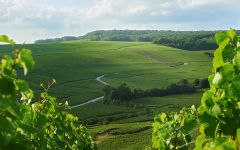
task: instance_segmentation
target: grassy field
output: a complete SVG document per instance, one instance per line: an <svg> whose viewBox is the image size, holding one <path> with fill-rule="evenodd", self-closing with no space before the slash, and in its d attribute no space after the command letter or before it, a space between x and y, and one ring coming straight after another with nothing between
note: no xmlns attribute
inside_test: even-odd
<svg viewBox="0 0 240 150"><path fill-rule="evenodd" d="M200 99L202 95L202 92L197 92L199 93L188 94L178 95L174 95L162 97L149 97L145 98L137 99L132 102L135 104L140 104L153 109L157 111L164 112L173 111L177 111L183 107L190 107L194 104L197 108L198 107L200 103Z"/></svg>
<svg viewBox="0 0 240 150"><path fill-rule="evenodd" d="M39 83L46 83L54 78L58 82L50 90L50 94L57 97L59 101L63 101L68 100L70 105L78 104L103 95L103 90L104 85L95 80L99 76L105 75L103 80L111 85L116 87L122 83L126 83L132 88L140 88L144 89L164 87L172 83L175 83L182 79L187 79L192 82L195 79L206 78L211 71L211 58L204 53L207 51L188 51L157 45L151 43L135 42L104 42L82 41L77 41L58 44L35 44L23 46L32 50L34 58L36 61L36 68L26 77L22 77L30 82L30 86L37 91L36 96L40 91ZM108 105L98 102L75 108L70 111L83 120L98 122L96 126L89 126L91 134L95 137L100 149L143 149L147 146L151 145L151 129L145 127L151 125L154 115L164 111L177 111L184 106L198 105L202 92L193 94L175 95L163 97L153 97L138 99L131 102L132 106L122 105ZM4 53L10 53L11 47L1 46L0 56ZM143 126L145 130L137 130L142 128Z"/></svg>
<svg viewBox="0 0 240 150"><path fill-rule="evenodd" d="M92 134L96 142L98 143L99 149L105 150L106 149L110 149L123 150L127 149L131 150L136 149L143 149L146 147L151 145L151 124L149 123L127 123L123 124L113 124L98 126L93 128L89 128L90 133Z"/></svg>
<svg viewBox="0 0 240 150"><path fill-rule="evenodd" d="M151 43L131 42L103 42L80 41L76 42L71 42L60 44L42 44L25 45L25 47L30 48L33 52L34 57L36 61L36 65L35 70L31 72L27 78L34 89L39 89L39 84L42 82L46 82L54 78L57 80L57 84L49 91L61 100L68 100L70 104L77 104L102 95L102 89L103 85L96 81L95 78L102 75L106 76L102 79L112 85L116 86L122 83L127 83L131 88L140 87L144 89L148 88L161 87L167 86L171 83L175 83L181 79L187 79L191 80L199 78L205 78L211 72L211 60L204 52L206 51L188 51L157 45ZM0 53L7 52L3 50ZM10 48L2 48L6 50Z"/></svg>

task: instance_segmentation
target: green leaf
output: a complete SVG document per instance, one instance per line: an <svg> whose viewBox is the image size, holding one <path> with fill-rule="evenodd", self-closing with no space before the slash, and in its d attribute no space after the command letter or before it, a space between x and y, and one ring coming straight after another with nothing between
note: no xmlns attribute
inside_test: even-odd
<svg viewBox="0 0 240 150"><path fill-rule="evenodd" d="M16 90L22 91L25 92L23 91L28 91L29 89L29 87L26 81L24 80L16 80L17 88Z"/></svg>
<svg viewBox="0 0 240 150"><path fill-rule="evenodd" d="M233 79L234 83L233 81L232 84L230 86L229 90L229 94L231 97L232 98L236 100L239 100L240 98L240 75L239 75L234 78Z"/></svg>
<svg viewBox="0 0 240 150"><path fill-rule="evenodd" d="M221 109L218 104L215 104L212 109L211 111L213 116L217 118L218 118L218 117L221 113Z"/></svg>
<svg viewBox="0 0 240 150"><path fill-rule="evenodd" d="M234 71L234 67L232 63L226 63L223 67L221 71L222 75L225 81L226 80L231 80L233 76Z"/></svg>
<svg viewBox="0 0 240 150"><path fill-rule="evenodd" d="M214 138L215 138L215 133L218 123L218 121L216 120L217 119L209 115L205 114L200 118L201 120L201 125L203 126L204 130L205 133L207 137Z"/></svg>
<svg viewBox="0 0 240 150"><path fill-rule="evenodd" d="M236 65L239 70L240 68L240 52L236 52L238 53L236 54L233 61L234 65Z"/></svg>
<svg viewBox="0 0 240 150"><path fill-rule="evenodd" d="M219 150L236 150L236 145L234 141L228 138L224 137L217 137L215 140L214 149ZM211 149L211 146L210 147Z"/></svg>
<svg viewBox="0 0 240 150"><path fill-rule="evenodd" d="M238 128L237 131L237 148L240 149L240 128Z"/></svg>
<svg viewBox="0 0 240 150"><path fill-rule="evenodd" d="M198 136L195 143L195 147L194 150L202 150L204 145L204 143L208 140L204 137L206 136L202 134Z"/></svg>
<svg viewBox="0 0 240 150"><path fill-rule="evenodd" d="M223 49L222 56L223 56L223 60L226 62L227 61L231 61L234 56L236 52L234 48L231 44L227 44Z"/></svg>
<svg viewBox="0 0 240 150"><path fill-rule="evenodd" d="M15 42L7 37L6 35L0 35L0 42L7 43L13 45L15 44Z"/></svg>
<svg viewBox="0 0 240 150"><path fill-rule="evenodd" d="M208 108L213 106L214 104L212 98L212 97L214 93L213 93L210 91L206 91L203 95L201 101L201 106L206 107Z"/></svg>
<svg viewBox="0 0 240 150"><path fill-rule="evenodd" d="M233 112L230 116L226 116L226 117L222 119L222 123L220 125L220 127L219 127L224 135L231 135L235 136L236 134L237 129L239 126L238 118L239 118L238 114L236 114L237 116L236 115L234 119L233 115L234 117Z"/></svg>
<svg viewBox="0 0 240 150"><path fill-rule="evenodd" d="M32 57L32 52L30 50L26 49L22 49L20 53L20 65L23 67L24 71L24 75L25 75L27 74L29 69L33 69L33 68L35 64L35 63Z"/></svg>
<svg viewBox="0 0 240 150"><path fill-rule="evenodd" d="M15 91L14 92L15 86L15 85L13 81L11 79L7 78L0 78L0 95L14 95Z"/></svg>
<svg viewBox="0 0 240 150"><path fill-rule="evenodd" d="M229 40L229 35L225 32L219 32L221 33L217 33L215 36L216 41L219 46L222 46L223 44L228 42Z"/></svg>
<svg viewBox="0 0 240 150"><path fill-rule="evenodd" d="M235 30L231 29L227 31L227 35L233 40L237 37L237 34Z"/></svg>
<svg viewBox="0 0 240 150"><path fill-rule="evenodd" d="M213 71L217 72L215 71L224 64L222 53L223 49L223 47L219 47L214 53L213 66L215 70Z"/></svg>
<svg viewBox="0 0 240 150"><path fill-rule="evenodd" d="M162 113L160 117L162 122L165 122L166 116L167 116L166 113Z"/></svg>
<svg viewBox="0 0 240 150"><path fill-rule="evenodd" d="M217 72L214 77L212 83L212 84L216 85L220 85L219 84L222 80L222 75L218 72Z"/></svg>

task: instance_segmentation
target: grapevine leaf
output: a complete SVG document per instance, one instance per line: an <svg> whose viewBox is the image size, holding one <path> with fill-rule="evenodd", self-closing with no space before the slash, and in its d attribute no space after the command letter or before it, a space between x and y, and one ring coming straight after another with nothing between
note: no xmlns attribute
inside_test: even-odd
<svg viewBox="0 0 240 150"><path fill-rule="evenodd" d="M240 89L240 76L239 75L237 76L232 80L234 81L230 86L229 90L229 94L232 98L236 100L239 99L240 99L240 91L239 93Z"/></svg>
<svg viewBox="0 0 240 150"><path fill-rule="evenodd" d="M205 112L201 114L199 118L200 121L204 129L204 134L205 132L206 136L213 138L215 137L215 131L218 124L218 120L214 117L210 115Z"/></svg>
<svg viewBox="0 0 240 150"><path fill-rule="evenodd" d="M222 75L218 72L217 72L214 77L212 83L215 85L219 85L219 84L222 80Z"/></svg>
<svg viewBox="0 0 240 150"><path fill-rule="evenodd" d="M232 63L226 63L223 67L221 71L223 78L223 79L228 81L232 79L232 76L234 72L234 65L233 67Z"/></svg>
<svg viewBox="0 0 240 150"><path fill-rule="evenodd" d="M230 37L233 41L237 36L237 34L235 30L231 29L227 31L227 33L228 37Z"/></svg>
<svg viewBox="0 0 240 150"><path fill-rule="evenodd" d="M240 148L240 128L238 128L237 131L237 145L236 145L239 150Z"/></svg>
<svg viewBox="0 0 240 150"><path fill-rule="evenodd" d="M234 65L236 65L238 69L239 68L240 70L240 52L236 52L238 53L236 54L233 61Z"/></svg>
<svg viewBox="0 0 240 150"><path fill-rule="evenodd" d="M217 119L218 117L221 113L221 108L216 104L215 104L212 109L212 115L216 117Z"/></svg>
<svg viewBox="0 0 240 150"><path fill-rule="evenodd" d="M24 75L25 75L27 74L29 69L33 69L33 68L35 64L35 63L32 57L32 52L30 50L26 49L22 49L21 53L20 54L20 65L23 67L24 71Z"/></svg>
<svg viewBox="0 0 240 150"><path fill-rule="evenodd" d="M236 136L236 133L238 126L239 128L238 123L238 119L233 119L232 116L229 116L227 117L223 119L222 118L222 123L220 125L221 130L224 135L232 135Z"/></svg>
<svg viewBox="0 0 240 150"><path fill-rule="evenodd" d="M202 150L204 145L204 143L208 140L204 137L206 136L202 134L198 136L195 143L195 147L194 150Z"/></svg>
<svg viewBox="0 0 240 150"><path fill-rule="evenodd" d="M213 93L210 91L208 91L204 93L202 97L201 104L203 107L209 108L213 106L214 104L213 100L212 99ZM198 111L200 111L199 109Z"/></svg>
<svg viewBox="0 0 240 150"><path fill-rule="evenodd" d="M5 78L0 78L0 94L5 95L14 95L15 91L14 92L15 86L15 85L11 79Z"/></svg>
<svg viewBox="0 0 240 150"><path fill-rule="evenodd" d="M162 122L165 122L166 116L165 112L164 114L163 112L160 117Z"/></svg>
<svg viewBox="0 0 240 150"><path fill-rule="evenodd" d="M234 47L230 44L227 44L223 49L223 50L222 54L223 58L224 61L228 61L232 59L234 57L235 53Z"/></svg>
<svg viewBox="0 0 240 150"><path fill-rule="evenodd" d="M219 47L214 53L213 66L215 70L215 71L224 64L222 53L223 49L223 47Z"/></svg>
<svg viewBox="0 0 240 150"><path fill-rule="evenodd" d="M215 36L216 41L219 46L220 46L229 41L229 37L227 33L225 32L219 32L221 33L217 33Z"/></svg>
<svg viewBox="0 0 240 150"><path fill-rule="evenodd" d="M228 138L222 137L217 137L215 140L214 146L216 150L236 150L235 147L236 149L235 145L236 146L235 142L232 140ZM211 147L210 145L209 147Z"/></svg>
<svg viewBox="0 0 240 150"><path fill-rule="evenodd" d="M20 90L24 92L29 90L29 87L26 81L22 80L18 80L16 81L17 87L17 89L15 90Z"/></svg>
<svg viewBox="0 0 240 150"><path fill-rule="evenodd" d="M7 37L6 35L0 35L0 42L7 43L13 45L15 44L15 42Z"/></svg>

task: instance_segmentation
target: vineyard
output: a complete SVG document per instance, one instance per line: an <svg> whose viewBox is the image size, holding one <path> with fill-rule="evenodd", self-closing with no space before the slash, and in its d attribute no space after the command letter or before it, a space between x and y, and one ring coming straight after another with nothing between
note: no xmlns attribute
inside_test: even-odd
<svg viewBox="0 0 240 150"><path fill-rule="evenodd" d="M197 78L201 78L210 71L203 65L210 65L209 58L204 52L189 52L151 44L138 42L129 43L119 42L114 43L102 42L92 43L93 48L88 46L90 42L76 43L52 44L44 45L48 49L59 47L58 51L45 51L44 54L51 55L51 60L44 57L41 45L32 45L20 46L4 35L0 35L0 41L9 45L0 47L6 49L6 55L1 57L0 74L0 150L10 149L108 149L114 147L121 149L149 149L172 150L180 149L211 150L240 150L240 37L235 30L230 30L216 34L215 38L219 46L214 53L212 73L208 78L210 88L204 92L200 103L198 99L202 94L201 90L193 94L177 95L170 95L163 97L150 97L135 99L125 104L106 104L101 101L90 103L82 107L71 107L85 102L94 97L101 96L103 86L99 82L99 77L105 78L100 82L109 83L114 87L125 81L132 87L144 87L145 89L177 82L176 78L186 78L192 81ZM59 72L57 82L51 78ZM68 77L71 81L67 80L65 76L67 71L71 72ZM155 75L168 77L156 80ZM40 79L49 82L38 85ZM171 54L184 56L174 58ZM32 56L37 56L36 65ZM71 60L62 59L71 55ZM152 115L156 115L151 125ZM78 62L80 57L84 62ZM61 100L55 97L61 95ZM84 126L80 124L88 125L88 129ZM9 49L14 49L11 54ZM200 70L194 70L197 66ZM69 98L70 102L64 101ZM27 48L34 49L33 52ZM62 66L67 70L63 71ZM97 50L95 48L103 46ZM38 66L38 60L41 62ZM82 94L80 97L78 91ZM32 71L35 67L36 71Z"/></svg>

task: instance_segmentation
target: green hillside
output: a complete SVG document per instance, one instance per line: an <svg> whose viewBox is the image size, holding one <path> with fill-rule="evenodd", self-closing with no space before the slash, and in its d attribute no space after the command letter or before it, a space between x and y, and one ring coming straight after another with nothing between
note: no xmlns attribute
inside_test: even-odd
<svg viewBox="0 0 240 150"><path fill-rule="evenodd" d="M101 80L115 87L123 83L127 83L132 88L140 88L145 89L165 87L172 83L176 83L181 79L187 79L192 82L194 79L206 78L211 71L211 63L212 59L206 53L206 51L187 51L153 44L144 42L104 42L82 41L76 41L57 44L38 44L26 45L24 46L32 50L34 59L36 60L36 67L26 78L30 83L31 88L39 90L41 82L47 82L54 78L58 82L50 89L49 93L59 98L58 100L63 102L67 100L71 106L85 102L92 99L103 95L103 84L96 80L96 78L102 76ZM95 130L99 128L105 128L99 124L108 124L112 127L112 123L121 125L121 128L128 128L126 123L147 122L152 121L154 115L159 112L164 111L178 110L184 106L198 105L202 92L198 92L200 93L160 97L136 99L128 105L109 105L98 102L71 109L71 112L79 116L82 122L90 125L91 130ZM98 142L101 149L111 148L111 146L124 145L120 143L126 141L130 144L137 146L136 149L141 149L150 144L150 139L151 129L145 128L137 132L127 131L122 134L118 132L114 134L108 130L103 134L95 137ZM11 47L1 46L6 50L12 49ZM119 147L119 149L124 149L127 147ZM6 53L5 50L0 53ZM135 147L129 147L131 150ZM140 143L145 140L144 144Z"/></svg>
<svg viewBox="0 0 240 150"><path fill-rule="evenodd" d="M71 42L73 43L55 44L27 45L25 46L33 50L33 54L36 61L36 67L32 73L27 78L35 89L39 87L39 83L48 81L54 77L57 81L56 86L52 88L51 93L63 99L68 99L70 104L77 104L92 98L102 95L102 89L103 85L96 81L95 78L102 75L105 75L103 80L114 86L116 86L122 83L126 83L131 87L140 87L144 89L148 88L161 87L167 86L171 83L175 83L181 79L187 79L192 80L206 77L210 73L211 59L205 53L205 51L195 51L197 52L186 51L168 47L155 45L150 43L129 42Z"/></svg>
<svg viewBox="0 0 240 150"><path fill-rule="evenodd" d="M154 42L152 43L178 48L189 50L207 50L216 49L217 47L216 41L214 39L214 34L220 31L183 31L161 30L95 30L97 31L90 32L82 36L75 37L73 36L65 36L60 38L44 39L38 40L34 42L37 44L56 43L60 43L70 41L82 40L99 41L120 41L137 42L135 41L142 42Z"/></svg>

